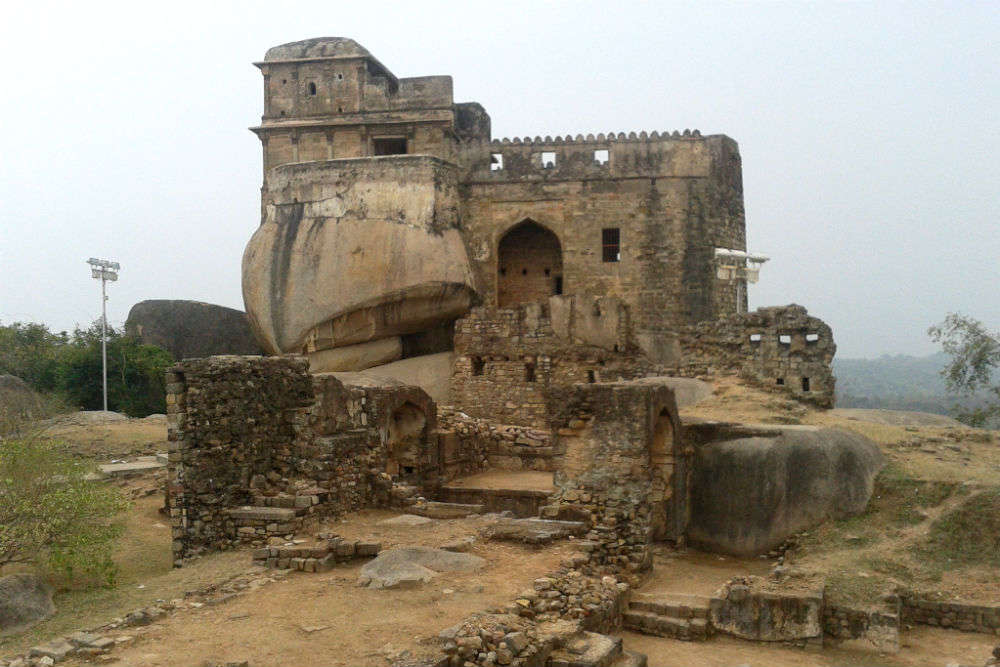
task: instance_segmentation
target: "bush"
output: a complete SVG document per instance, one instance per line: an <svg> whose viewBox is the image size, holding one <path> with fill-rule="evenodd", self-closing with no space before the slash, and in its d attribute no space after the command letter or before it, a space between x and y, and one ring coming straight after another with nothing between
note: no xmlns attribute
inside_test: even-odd
<svg viewBox="0 0 1000 667"><path fill-rule="evenodd" d="M111 547L121 528L114 519L127 505L116 489L88 475L93 469L77 459L62 445L34 437L3 440L0 444L0 567L16 563L29 564L49 569L68 584L113 583L117 570L111 559Z"/></svg>

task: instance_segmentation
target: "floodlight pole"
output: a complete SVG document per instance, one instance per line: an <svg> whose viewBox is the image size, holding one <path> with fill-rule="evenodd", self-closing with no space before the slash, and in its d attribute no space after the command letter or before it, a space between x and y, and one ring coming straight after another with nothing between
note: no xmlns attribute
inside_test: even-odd
<svg viewBox="0 0 1000 667"><path fill-rule="evenodd" d="M102 332L101 340L102 344L102 375L103 397L103 411L108 412L107 362L107 353L106 349L107 337L107 328L106 305L107 301L106 284L108 280L117 281L117 273L120 269L120 265L116 262L91 258L86 261L92 268L92 277L101 280L102 294L102 316L101 320Z"/></svg>

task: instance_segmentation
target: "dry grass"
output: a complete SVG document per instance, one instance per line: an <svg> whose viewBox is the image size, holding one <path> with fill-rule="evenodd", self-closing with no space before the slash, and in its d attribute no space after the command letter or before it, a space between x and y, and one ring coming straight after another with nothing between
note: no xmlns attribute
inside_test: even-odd
<svg viewBox="0 0 1000 667"><path fill-rule="evenodd" d="M153 454L159 451L166 451L167 446L166 439L167 435L165 422L139 419L131 419L124 422L101 424L70 424L57 422L45 428L42 433L45 437L66 442L76 453L85 458L106 462L112 459L125 458L131 456Z"/></svg>

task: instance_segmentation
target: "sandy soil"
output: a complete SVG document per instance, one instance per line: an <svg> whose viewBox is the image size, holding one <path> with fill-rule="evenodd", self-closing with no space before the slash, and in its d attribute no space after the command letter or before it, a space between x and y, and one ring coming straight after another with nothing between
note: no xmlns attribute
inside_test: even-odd
<svg viewBox="0 0 1000 667"><path fill-rule="evenodd" d="M654 566L652 572L638 590L644 593L679 593L710 596L724 584L734 577L748 575L767 576L774 562L764 559L744 559L695 551L677 551L665 546L656 546L654 550Z"/></svg>
<svg viewBox="0 0 1000 667"><path fill-rule="evenodd" d="M266 585L219 606L184 610L148 628L133 645L115 652L121 665L139 666L186 667L207 662L249 661L253 665L293 665L297 667L341 665L387 665L386 657L408 651L414 657L438 655L437 633L477 611L508 603L536 577L556 568L570 550L565 543L541 550L503 543L476 544L471 552L488 560L485 569L476 573L447 573L415 589L377 591L356 587L356 580L363 562L358 561L321 574L292 573L282 581ZM379 537L384 548L403 545L437 546L456 537L474 534L483 521L479 518L444 521L408 528L378 526L378 520L399 514L385 511L366 511L324 526L346 537ZM243 552L244 561L249 569L249 553Z"/></svg>

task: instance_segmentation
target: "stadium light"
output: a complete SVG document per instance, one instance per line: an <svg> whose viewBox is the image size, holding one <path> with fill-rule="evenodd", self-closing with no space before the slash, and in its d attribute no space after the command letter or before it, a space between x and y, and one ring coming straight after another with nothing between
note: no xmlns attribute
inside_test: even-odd
<svg viewBox="0 0 1000 667"><path fill-rule="evenodd" d="M102 372L103 394L103 411L108 412L107 369L107 356L106 352L107 332L106 304L108 298L106 294L106 282L111 281L117 281L120 263L93 258L89 258L87 262L92 268L92 278L101 280L102 298L102 334L101 338L102 346Z"/></svg>

